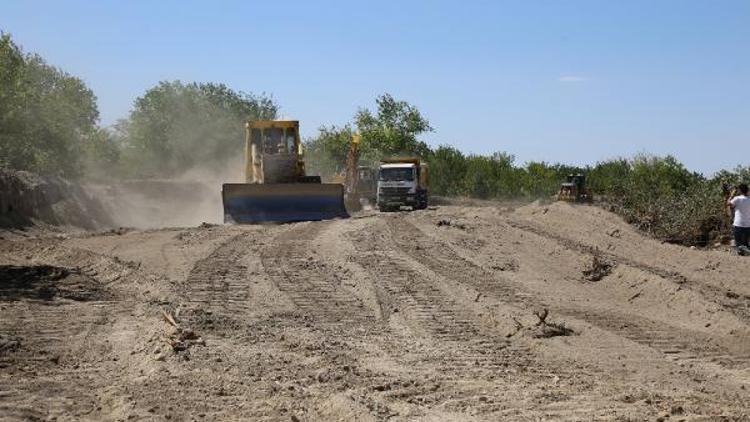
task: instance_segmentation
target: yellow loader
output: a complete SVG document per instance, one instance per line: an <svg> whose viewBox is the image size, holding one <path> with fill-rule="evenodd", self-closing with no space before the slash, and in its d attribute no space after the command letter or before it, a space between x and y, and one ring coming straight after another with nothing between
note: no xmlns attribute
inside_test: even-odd
<svg viewBox="0 0 750 422"><path fill-rule="evenodd" d="M299 132L299 122L292 120L246 122L245 163L245 175L246 183L228 183L222 185L222 196L225 222L247 224L269 222L286 222L319 220L348 217L344 204L344 187L340 184L322 184L320 176L306 176L302 147Z"/></svg>

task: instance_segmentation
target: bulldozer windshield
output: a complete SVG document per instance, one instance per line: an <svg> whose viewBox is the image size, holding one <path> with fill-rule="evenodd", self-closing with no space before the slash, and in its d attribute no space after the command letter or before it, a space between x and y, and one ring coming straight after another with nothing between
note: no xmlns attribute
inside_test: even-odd
<svg viewBox="0 0 750 422"><path fill-rule="evenodd" d="M285 128L253 129L251 134L252 142L258 145L262 145L263 154L296 154L296 145L297 133L295 128Z"/></svg>

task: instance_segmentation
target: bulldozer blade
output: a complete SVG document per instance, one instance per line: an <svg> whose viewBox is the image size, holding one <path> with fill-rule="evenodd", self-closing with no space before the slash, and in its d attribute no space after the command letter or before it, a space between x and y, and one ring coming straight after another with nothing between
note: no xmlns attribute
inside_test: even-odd
<svg viewBox="0 0 750 422"><path fill-rule="evenodd" d="M277 184L248 184L235 183L222 185L222 194L225 222L246 224L273 222L315 221L336 218L345 218L349 217L344 204L344 192L343 185L337 184L303 183Z"/></svg>

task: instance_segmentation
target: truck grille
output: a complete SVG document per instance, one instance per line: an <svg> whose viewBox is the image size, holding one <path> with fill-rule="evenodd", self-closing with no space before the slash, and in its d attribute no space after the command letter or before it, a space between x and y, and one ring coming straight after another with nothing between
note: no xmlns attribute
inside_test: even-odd
<svg viewBox="0 0 750 422"><path fill-rule="evenodd" d="M409 193L409 188L407 187L382 187L380 190L381 195L405 195Z"/></svg>

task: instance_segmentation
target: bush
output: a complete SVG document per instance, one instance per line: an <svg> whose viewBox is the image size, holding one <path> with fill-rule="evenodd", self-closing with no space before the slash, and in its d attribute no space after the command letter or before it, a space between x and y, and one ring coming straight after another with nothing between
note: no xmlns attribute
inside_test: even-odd
<svg viewBox="0 0 750 422"><path fill-rule="evenodd" d="M591 189L597 194L603 196L613 209L634 225L658 238L671 242L689 245L706 245L727 232L731 223L728 217L721 188L723 180L738 181L748 175L739 173L723 172L710 179L688 170L672 156L660 157L640 155L630 160L618 159L597 164L591 171L589 177Z"/></svg>

